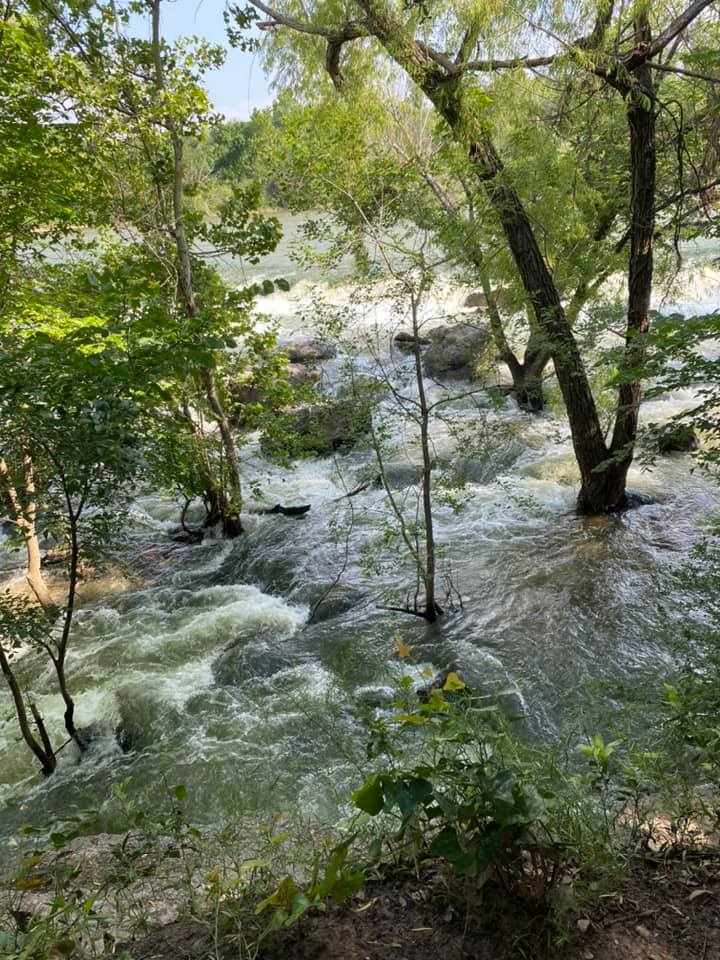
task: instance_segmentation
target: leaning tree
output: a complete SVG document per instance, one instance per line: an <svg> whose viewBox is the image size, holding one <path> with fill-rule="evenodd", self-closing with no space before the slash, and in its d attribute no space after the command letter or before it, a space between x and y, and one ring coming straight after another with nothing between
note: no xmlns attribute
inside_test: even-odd
<svg viewBox="0 0 720 960"><path fill-rule="evenodd" d="M661 3L614 7L612 0L596 7L546 12L531 7L458 7L424 2L399 4L386 0L357 0L341 8L326 0L310 4L270 6L262 0L251 0L252 7L233 10L240 26L256 22L275 37L288 31L324 49L324 65L337 88L343 86L345 62L368 68L369 63L347 55L350 46L370 43L374 55L379 47L427 97L445 125L448 136L465 151L476 182L499 222L542 337L538 348L552 359L564 401L581 478L578 507L587 512L611 511L627 505L626 482L637 435L645 338L650 326L650 304L653 282L653 245L656 228L657 129L659 113L666 108L656 77L672 74L705 83L718 83L708 32L716 30L712 0L696 0L675 16ZM540 71L550 76L558 70L616 92L624 100L628 134L629 225L627 232L627 299L623 350L619 365L614 426L607 437L602 426L585 363L546 254L516 182L502 160L485 105L493 96L493 75L515 70ZM696 179L681 188L681 194L703 191L707 185ZM517 40L538 47L536 56L515 48ZM711 67L694 68L705 56Z"/></svg>

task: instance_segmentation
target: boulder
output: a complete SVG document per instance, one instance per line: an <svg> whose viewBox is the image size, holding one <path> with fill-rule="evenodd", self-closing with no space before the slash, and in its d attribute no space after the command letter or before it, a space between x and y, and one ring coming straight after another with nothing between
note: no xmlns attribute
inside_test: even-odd
<svg viewBox="0 0 720 960"><path fill-rule="evenodd" d="M115 693L119 716L115 729L115 739L124 753L144 748L162 735L162 712L151 690L142 688L139 684L128 684L127 686L117 689Z"/></svg>
<svg viewBox="0 0 720 960"><path fill-rule="evenodd" d="M292 386L298 386L318 383L322 378L322 371L320 368L299 362L292 362L287 364L286 373L287 382Z"/></svg>
<svg viewBox="0 0 720 960"><path fill-rule="evenodd" d="M698 450L700 446L699 438L692 426L679 424L669 424L658 435L657 444L660 453L683 452L690 452Z"/></svg>
<svg viewBox="0 0 720 960"><path fill-rule="evenodd" d="M625 501L619 512L623 512L641 507L655 504L656 501L648 494L636 490L626 489L625 494Z"/></svg>
<svg viewBox="0 0 720 960"><path fill-rule="evenodd" d="M327 456L350 449L371 429L371 419L369 407L356 399L349 398L310 405L281 414L276 420L276 428L272 435L265 433L261 439L261 449L266 456L285 457Z"/></svg>
<svg viewBox="0 0 720 960"><path fill-rule="evenodd" d="M480 292L473 292L467 296L464 302L464 307L469 308L475 308L486 309L488 305L487 299L484 293Z"/></svg>
<svg viewBox="0 0 720 960"><path fill-rule="evenodd" d="M311 338L295 341L284 341L278 344L280 351L287 356L291 364L306 364L334 358L337 354L337 348L332 344L317 338Z"/></svg>
<svg viewBox="0 0 720 960"><path fill-rule="evenodd" d="M201 524L188 524L184 527L180 526L172 528L168 533L169 539L176 543L187 544L196 544L202 542L208 530Z"/></svg>
<svg viewBox="0 0 720 960"><path fill-rule="evenodd" d="M422 479L422 464L409 461L387 461L383 466L385 477L388 487L392 490L400 490L419 485ZM374 486L382 486L382 481L379 474L374 481ZM433 469L438 465L433 460Z"/></svg>
<svg viewBox="0 0 720 960"><path fill-rule="evenodd" d="M394 344L401 352L410 353L414 351L416 342L422 347L430 346L431 342L431 338L423 335L417 337L410 331L404 331L400 330L394 337Z"/></svg>
<svg viewBox="0 0 720 960"><path fill-rule="evenodd" d="M259 405L269 406L271 402L268 390L252 381L238 383L231 380L228 386L228 394L230 402L229 413L232 424L239 428L247 428L253 426ZM323 375L322 370L318 367L303 363L288 363L284 371L284 377L291 388L305 388L304 395L321 380Z"/></svg>
<svg viewBox="0 0 720 960"><path fill-rule="evenodd" d="M474 379L477 374L477 365L492 339L489 327L479 324L461 323L453 326L441 325L427 332L432 342L425 352L423 360L424 370L429 377L440 379Z"/></svg>

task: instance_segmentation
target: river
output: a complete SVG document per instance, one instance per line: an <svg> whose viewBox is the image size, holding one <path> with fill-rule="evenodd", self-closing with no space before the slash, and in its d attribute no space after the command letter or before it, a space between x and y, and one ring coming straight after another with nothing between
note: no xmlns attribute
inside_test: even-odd
<svg viewBox="0 0 720 960"><path fill-rule="evenodd" d="M557 405L538 418L521 414L509 402L497 408L482 394L451 403L454 419L488 440L472 455L457 447L444 422L434 423L438 454L467 479L458 510L442 503L437 509L438 540L462 603L434 626L381 609L381 602L411 581L397 544L379 542L387 507L382 491L373 487L350 500L337 500L371 468L372 452L362 444L342 457L304 461L289 470L267 464L254 441L242 450L246 483L257 478L265 503L309 503L312 509L303 519L249 515L246 536L230 543L210 538L199 546L171 545L166 533L178 521L177 503L146 491L133 502L127 558L137 577L104 580L104 593L88 591L78 613L70 657L70 679L81 724L96 723L102 731L81 763L68 747L54 777L43 781L11 721L0 726L0 832L9 835L20 825L101 807L112 830L111 785L129 777L129 792L185 784L191 818L207 825L228 817L298 810L321 819L336 817L362 774L365 715L388 704L393 682L405 672L454 666L473 687L509 689L532 730L553 735L580 708L587 682L658 675L687 617L702 616L701 602L676 577L720 505L720 489L682 454L662 458L650 469L632 468L630 486L654 497L654 503L615 517L580 519L572 512L578 481L565 422ZM292 281L291 291L266 297L258 307L291 334L305 328L319 296L351 313L355 329L389 331L398 325L397 306L384 299L360 309L344 264L329 284L289 260L290 239L269 259L246 270L227 262L223 270L233 282L283 275ZM655 305L692 313L720 309L720 272L708 264L718 249L700 244L688 256L680 290ZM28 658L23 666L52 729L61 730L61 710L45 664ZM428 317L457 313L470 289L447 277L436 283L424 308ZM688 390L645 403L642 420L662 422L694 401ZM334 598L336 615L308 625L309 608L345 567ZM417 456L416 443L398 428L390 445L396 463ZM21 568L21 555L0 548L0 577L11 579ZM396 636L414 646L411 667L394 656ZM132 737L131 751L122 753L112 732L121 721ZM0 687L0 718L11 714L10 696ZM343 359L328 364L328 377L340 377ZM362 349L354 362L371 370L372 359ZM287 234L292 238L297 223L287 218Z"/></svg>

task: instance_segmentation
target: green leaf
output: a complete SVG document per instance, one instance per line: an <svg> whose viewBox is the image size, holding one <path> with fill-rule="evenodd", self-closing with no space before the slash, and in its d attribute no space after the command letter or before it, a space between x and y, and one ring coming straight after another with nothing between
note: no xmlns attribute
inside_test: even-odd
<svg viewBox="0 0 720 960"><path fill-rule="evenodd" d="M430 846L429 851L431 856L445 859L452 863L456 861L461 857L463 852L458 839L456 831L451 827L447 826L434 838Z"/></svg>
<svg viewBox="0 0 720 960"><path fill-rule="evenodd" d="M428 780L421 778L417 778L409 781L396 780L388 780L384 785L384 794L386 803L390 806L397 805L403 816L409 816L433 794L432 784Z"/></svg>
<svg viewBox="0 0 720 960"><path fill-rule="evenodd" d="M383 808L384 802L383 783L379 774L374 774L368 778L363 786L352 793L351 798L354 804L361 810L373 816L377 815Z"/></svg>

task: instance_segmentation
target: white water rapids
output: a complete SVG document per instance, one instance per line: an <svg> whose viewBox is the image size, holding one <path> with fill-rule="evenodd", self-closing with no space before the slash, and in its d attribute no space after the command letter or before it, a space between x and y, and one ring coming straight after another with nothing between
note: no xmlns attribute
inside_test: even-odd
<svg viewBox="0 0 720 960"><path fill-rule="evenodd" d="M136 499L131 520L137 579L84 601L78 614L70 655L70 678L81 724L98 724L101 733L81 763L69 747L55 776L43 782L12 721L0 724L0 831L105 804L112 784L129 776L132 790L185 783L192 817L205 824L244 811L268 813L298 805L318 816L333 816L361 775L366 713L388 704L393 682L408 669L454 665L471 685L490 690L497 681L512 690L533 729L556 730L589 679L631 678L643 672L661 673L670 641L693 611L694 597L674 578L720 506L720 489L683 455L664 457L649 470L633 467L629 486L652 496L656 503L614 517L580 519L572 513L578 482L565 421L556 409L537 417L520 414L510 402L496 409L481 396L452 404L453 420L490 430L481 452L459 451L443 423L435 423L436 448L467 480L457 513L448 505L437 506L437 537L463 604L434 627L381 609L378 602L412 581L397 544L382 542L383 521L388 516L384 493L373 487L349 501L335 502L368 471L373 452L363 444L341 457L302 461L290 471L265 463L255 443L243 449L246 479L259 478L266 503L311 503L306 517L248 516L245 538L172 547L166 533L178 520L178 504L150 493ZM676 307L688 314L720 309L720 272L700 264L700 253L689 261ZM261 308L295 333L303 326L317 289L303 279L287 294L273 294ZM30 656L22 668L52 729L61 736L61 708L45 663ZM691 391L680 391L645 404L643 421L663 422L694 402ZM425 307L429 314L456 314L469 289L440 282ZM380 302L364 313L363 324L389 330L398 325L390 304ZM310 607L345 568L324 620L307 624ZM417 445L397 430L393 463L417 457ZM255 275L286 276L293 272L282 250ZM22 556L0 548L0 578L18 575ZM412 668L404 667L394 655L396 634L414 646ZM337 306L352 302L353 287L324 288ZM10 697L0 686L0 718L11 716ZM131 748L123 753L113 734L120 724ZM329 376L339 376L342 360L328 364Z"/></svg>

